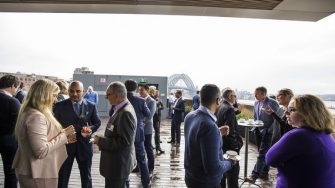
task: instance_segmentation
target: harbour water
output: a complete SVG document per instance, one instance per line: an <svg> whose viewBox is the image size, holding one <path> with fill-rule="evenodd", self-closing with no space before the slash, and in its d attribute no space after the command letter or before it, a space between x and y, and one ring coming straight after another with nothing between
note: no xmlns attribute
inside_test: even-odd
<svg viewBox="0 0 335 188"><path fill-rule="evenodd" d="M330 112L334 115L335 115L335 101L323 101L327 107L328 107ZM253 105L254 105L254 102L256 101L252 100L240 100L239 98L238 102L242 104Z"/></svg>

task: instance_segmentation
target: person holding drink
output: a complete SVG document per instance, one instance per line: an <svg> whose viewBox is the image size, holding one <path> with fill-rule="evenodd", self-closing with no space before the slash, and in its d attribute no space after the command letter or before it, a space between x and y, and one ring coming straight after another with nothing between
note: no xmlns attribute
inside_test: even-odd
<svg viewBox="0 0 335 188"><path fill-rule="evenodd" d="M63 129L59 122L55 118L52 113L52 105L57 99L59 88L52 80L37 80L31 87L23 103L19 113L15 130L15 135L18 141L18 148L13 163L19 182L21 188L43 188L57 188L58 179L58 172L61 166L66 159L67 155L65 144L68 143L70 144L76 142L71 135L75 134L74 126L69 126Z"/></svg>
<svg viewBox="0 0 335 188"><path fill-rule="evenodd" d="M93 103L83 98L83 84L79 81L73 81L69 87L69 99L64 100L55 104L54 111L56 119L60 122L63 127L67 127L71 125L75 126L76 134L75 134L77 142L67 145L68 157L61 168L59 172L59 179L58 188L67 188L74 160L76 158L80 172L81 177L81 181L82 187L88 188L92 188L91 168L92 164L93 150L92 143L90 143L90 135L95 132L100 127L101 123L100 119L97 113L96 105ZM81 134L86 132L89 132L89 134Z"/></svg>

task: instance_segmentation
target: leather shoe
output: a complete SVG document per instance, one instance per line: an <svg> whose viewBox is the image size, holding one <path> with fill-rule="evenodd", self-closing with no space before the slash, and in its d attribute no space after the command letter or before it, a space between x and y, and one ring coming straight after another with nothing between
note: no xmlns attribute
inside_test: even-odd
<svg viewBox="0 0 335 188"><path fill-rule="evenodd" d="M135 169L134 168L132 172L135 173L139 172L139 169L137 165Z"/></svg>
<svg viewBox="0 0 335 188"><path fill-rule="evenodd" d="M269 179L269 175L267 174L262 174L258 177L261 179L265 181L268 181Z"/></svg>
<svg viewBox="0 0 335 188"><path fill-rule="evenodd" d="M156 153L161 154L165 153L165 151L160 148L156 148Z"/></svg>
<svg viewBox="0 0 335 188"><path fill-rule="evenodd" d="M171 140L172 141L168 141L167 143L174 144L175 142Z"/></svg>
<svg viewBox="0 0 335 188"><path fill-rule="evenodd" d="M253 176L248 176L250 177L245 177L245 180L243 181L248 182L254 184L255 183L257 178Z"/></svg>

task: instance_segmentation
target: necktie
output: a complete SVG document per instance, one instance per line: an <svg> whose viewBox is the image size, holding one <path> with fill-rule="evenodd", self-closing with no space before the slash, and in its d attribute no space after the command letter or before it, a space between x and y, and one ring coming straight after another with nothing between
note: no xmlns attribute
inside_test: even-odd
<svg viewBox="0 0 335 188"><path fill-rule="evenodd" d="M80 107L79 103L75 103L74 106L75 113L79 116L80 114Z"/></svg>

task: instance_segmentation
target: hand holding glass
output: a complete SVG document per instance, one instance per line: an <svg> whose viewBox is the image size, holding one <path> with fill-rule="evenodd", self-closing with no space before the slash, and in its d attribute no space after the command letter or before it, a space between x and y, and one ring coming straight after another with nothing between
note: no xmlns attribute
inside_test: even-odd
<svg viewBox="0 0 335 188"><path fill-rule="evenodd" d="M76 133L75 130L74 126L72 125L71 125L67 127L62 130L62 133L63 131L66 135L67 136L72 135Z"/></svg>
<svg viewBox="0 0 335 188"><path fill-rule="evenodd" d="M219 129L221 133L222 136L227 136L229 133L229 126L228 125L224 125L224 126L219 127Z"/></svg>
<svg viewBox="0 0 335 188"><path fill-rule="evenodd" d="M75 129L73 125L71 125L67 127L62 130L66 135L68 140L68 144L69 142L70 144L75 142L77 141L76 136L76 134Z"/></svg>
<svg viewBox="0 0 335 188"><path fill-rule="evenodd" d="M81 135L85 138L91 135L92 131L90 127L86 126L84 127L83 127L81 131Z"/></svg>

